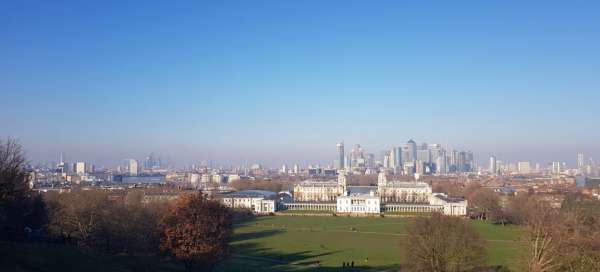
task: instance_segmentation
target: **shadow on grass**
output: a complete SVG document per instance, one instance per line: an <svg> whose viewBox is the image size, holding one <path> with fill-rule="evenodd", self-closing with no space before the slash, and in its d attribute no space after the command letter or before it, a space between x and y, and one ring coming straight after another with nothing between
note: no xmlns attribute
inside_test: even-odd
<svg viewBox="0 0 600 272"><path fill-rule="evenodd" d="M283 232L282 230L274 229L268 229L270 230L265 230L256 232L240 233L235 233L233 237L232 242L240 242L254 239L258 239L276 235Z"/></svg>
<svg viewBox="0 0 600 272"><path fill-rule="evenodd" d="M384 266L374 267L364 266L344 267L341 261L338 266L324 266L322 258L341 252L341 251L334 250L315 253L307 250L295 252L282 252L275 248L262 247L255 239L261 239L280 234L286 230L271 229L253 232L236 234L233 239L234 241L232 254L228 259L216 266L216 271L320 271L399 271L399 266Z"/></svg>

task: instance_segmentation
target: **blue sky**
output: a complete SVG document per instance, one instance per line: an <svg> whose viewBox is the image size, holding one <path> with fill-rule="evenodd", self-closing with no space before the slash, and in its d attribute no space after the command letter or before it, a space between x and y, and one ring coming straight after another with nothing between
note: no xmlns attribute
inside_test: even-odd
<svg viewBox="0 0 600 272"><path fill-rule="evenodd" d="M91 160L108 164L119 159L144 156L151 151L180 164L207 159L234 164L247 160L274 164L283 163L328 162L335 157L335 142L360 143L373 154L413 138L417 141L437 142L474 151L483 162L492 153L505 160L527 160L544 163L555 160L573 162L578 151L600 159L599 127L600 69L600 4L596 1L540 2L508 1L435 2L417 1L167 1L1 1L0 6L0 106L0 136L20 138L32 160L52 160L63 150L70 160Z"/></svg>

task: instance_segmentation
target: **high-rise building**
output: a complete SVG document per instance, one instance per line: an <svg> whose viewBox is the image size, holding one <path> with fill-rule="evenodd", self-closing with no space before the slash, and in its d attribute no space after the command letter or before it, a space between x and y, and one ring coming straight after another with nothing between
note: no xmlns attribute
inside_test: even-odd
<svg viewBox="0 0 600 272"><path fill-rule="evenodd" d="M577 167L580 172L583 172L585 165L584 154L580 153L578 153L577 156Z"/></svg>
<svg viewBox="0 0 600 272"><path fill-rule="evenodd" d="M441 154L443 155L438 156L436 162L436 170L437 174L442 175L446 174L447 172L446 158L445 154Z"/></svg>
<svg viewBox="0 0 600 272"><path fill-rule="evenodd" d="M561 174L562 172L562 164L559 162L552 162L552 173L555 174Z"/></svg>
<svg viewBox="0 0 600 272"><path fill-rule="evenodd" d="M133 159L130 159L129 162L129 174L132 176L137 176L138 174L138 164L137 160Z"/></svg>
<svg viewBox="0 0 600 272"><path fill-rule="evenodd" d="M86 163L84 162L76 162L75 166L75 170L77 175L84 175L86 172Z"/></svg>
<svg viewBox="0 0 600 272"><path fill-rule="evenodd" d="M337 146L337 153L338 151L337 162L336 169L340 170L344 169L345 165L345 159L344 144L342 143L338 143Z"/></svg>
<svg viewBox="0 0 600 272"><path fill-rule="evenodd" d="M397 168L401 167L403 158L402 157L402 148L400 147L394 147L393 149L395 154L393 164L395 168Z"/></svg>
<svg viewBox="0 0 600 272"><path fill-rule="evenodd" d="M531 171L530 162L526 161L520 161L522 162L518 162L517 166L519 174L527 174L531 173Z"/></svg>
<svg viewBox="0 0 600 272"><path fill-rule="evenodd" d="M391 154L388 154L384 155L383 163L383 167L386 168L390 168L394 167L392 165L392 156Z"/></svg>
<svg viewBox="0 0 600 272"><path fill-rule="evenodd" d="M498 173L497 162L497 161L496 157L492 155L491 157L490 155L490 164L489 169L490 173L495 175L496 174Z"/></svg>
<svg viewBox="0 0 600 272"><path fill-rule="evenodd" d="M430 163L431 161L431 154L429 149L421 149L417 151L417 153L416 160L420 161L424 163Z"/></svg>
<svg viewBox="0 0 600 272"><path fill-rule="evenodd" d="M417 146L415 142L411 139L404 145L403 150L404 150L406 155L407 155L404 159L405 162L414 162L416 159L417 153Z"/></svg>

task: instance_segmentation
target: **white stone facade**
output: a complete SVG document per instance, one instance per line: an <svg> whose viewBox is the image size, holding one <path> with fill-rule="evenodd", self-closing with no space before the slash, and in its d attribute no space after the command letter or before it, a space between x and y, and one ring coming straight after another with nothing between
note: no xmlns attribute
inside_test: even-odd
<svg viewBox="0 0 600 272"><path fill-rule="evenodd" d="M234 208L249 209L256 213L273 213L276 209L276 205L275 200L271 200L265 199L261 197L232 197L230 198L226 197L222 198L222 202L226 207Z"/></svg>
<svg viewBox="0 0 600 272"><path fill-rule="evenodd" d="M340 196L337 199L337 205L336 209L337 213L344 213L367 214L381 214L381 202L379 197L373 194L369 195L363 194L356 194L358 195Z"/></svg>

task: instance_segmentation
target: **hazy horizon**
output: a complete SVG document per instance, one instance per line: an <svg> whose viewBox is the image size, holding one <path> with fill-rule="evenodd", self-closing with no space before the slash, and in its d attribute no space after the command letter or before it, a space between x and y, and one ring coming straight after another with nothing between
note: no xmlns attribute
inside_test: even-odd
<svg viewBox="0 0 600 272"><path fill-rule="evenodd" d="M600 3L548 3L538 4L504 1L500 3L427 3L331 1L259 1L146 3L142 5L105 1L96 3L43 2L0 3L0 32L5 42L0 43L0 92L4 107L0 107L0 137L19 138L32 162L57 160L62 151L70 161L90 161L111 166L123 158L142 158L152 152L179 166L209 159L225 166L259 162L267 165L320 163L329 165L335 157L335 143L344 141L348 150L357 143L374 155L412 139L475 152L477 161L485 167L490 154L503 161L564 162L574 165L577 153L600 160L600 130L595 120L600 114L600 50Z"/></svg>

